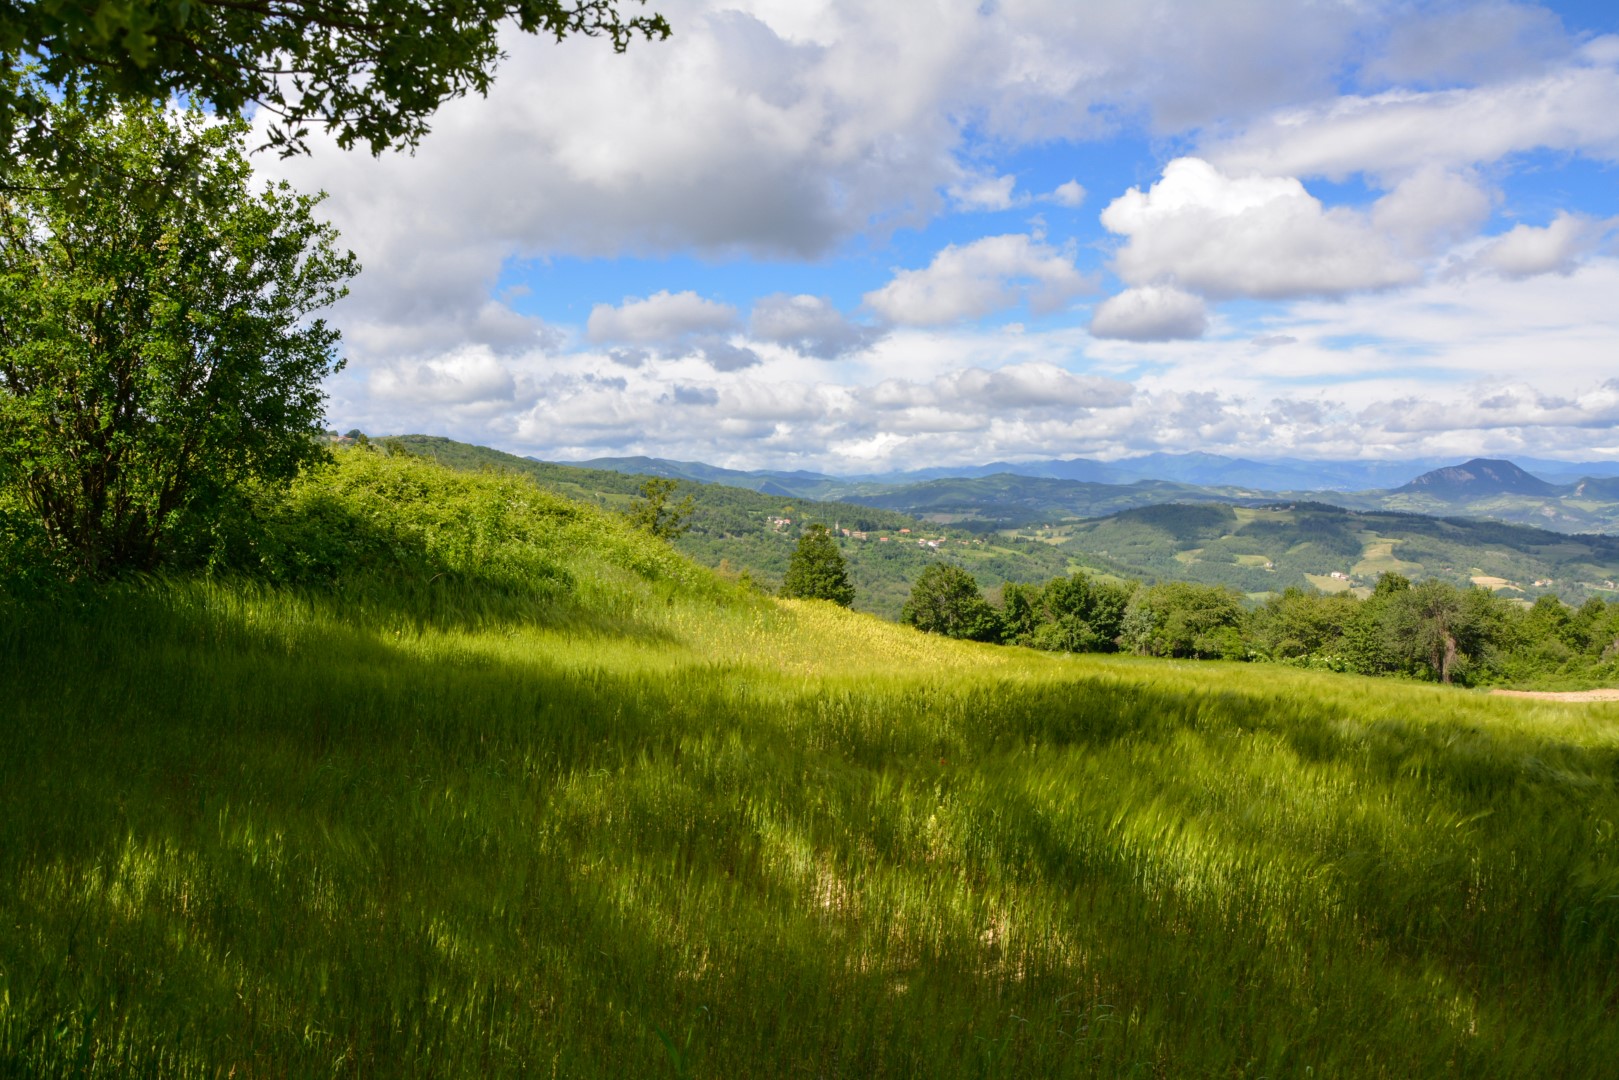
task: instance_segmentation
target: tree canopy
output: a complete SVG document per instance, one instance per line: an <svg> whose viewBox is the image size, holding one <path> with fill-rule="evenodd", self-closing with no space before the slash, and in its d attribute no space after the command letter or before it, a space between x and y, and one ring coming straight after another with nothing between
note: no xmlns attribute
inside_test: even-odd
<svg viewBox="0 0 1619 1080"><path fill-rule="evenodd" d="M996 612L984 598L973 575L962 568L945 563L936 563L927 567L919 576L902 613L902 621L923 631L960 639L983 641L1000 641L1001 624Z"/></svg>
<svg viewBox="0 0 1619 1080"><path fill-rule="evenodd" d="M622 15L619 0L370 0L363 4L331 0L0 0L0 47L10 78L0 85L0 141L9 147L17 130L33 131L36 143L49 142L40 125L50 117L19 74L19 66L32 61L35 79L78 95L99 111L114 103L163 100L180 95L235 116L254 104L271 114L270 142L288 153L303 150L311 123L331 127L341 147L364 143L375 153L390 147L414 145L428 129L428 118L444 101L473 92L486 95L500 58L498 30L508 23L530 34L601 36L621 53L635 37L661 40L671 33L667 21L659 14Z"/></svg>
<svg viewBox="0 0 1619 1080"><path fill-rule="evenodd" d="M632 524L661 539L674 540L691 529L691 519L695 511L694 498L688 493L679 503L671 503L671 497L680 483L675 479L651 477L641 485L639 495L626 514Z"/></svg>
<svg viewBox="0 0 1619 1080"><path fill-rule="evenodd" d="M94 113L72 93L50 107L54 124L78 137L72 151L82 168L71 183L39 165L17 165L15 186L0 192L0 480L21 491L57 558L76 574L94 576L154 566L166 535L188 515L207 515L246 482L283 482L323 454L316 439L324 405L323 378L340 366L335 351L339 333L313 314L342 296L358 263L336 247L336 231L313 214L320 197L294 193L285 183L254 191L244 148L247 123L134 102L109 115Z"/></svg>
<svg viewBox="0 0 1619 1080"><path fill-rule="evenodd" d="M845 562L833 538L824 525L811 525L800 538L791 558L781 591L783 598L825 599L846 607L852 605L856 593L848 578Z"/></svg>

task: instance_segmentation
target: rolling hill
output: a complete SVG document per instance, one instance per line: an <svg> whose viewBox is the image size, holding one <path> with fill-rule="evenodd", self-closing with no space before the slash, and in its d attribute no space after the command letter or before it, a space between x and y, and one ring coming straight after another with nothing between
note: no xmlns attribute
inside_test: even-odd
<svg viewBox="0 0 1619 1080"><path fill-rule="evenodd" d="M779 583L802 523L817 520L867 534L839 540L857 590L857 609L896 619L914 581L928 565L943 560L963 566L991 591L1003 581L1039 582L1080 569L1118 578L1184 580L1230 585L1251 596L1309 585L1329 591L1370 588L1383 570L1460 584L1476 583L1525 600L1549 592L1571 603L1615 594L1610 583L1619 578L1619 537L1570 535L1525 525L1370 508L1345 508L1304 499L1282 501L1163 482L1114 485L1002 474L988 477L928 481L850 502L795 501L745 488L695 482L687 487L698 508L691 531L676 542L680 550L706 565L748 574L771 590ZM629 505L641 482L632 474L539 462L433 436L406 436L400 441L414 452L460 469L501 469L520 472L563 494L615 510ZM941 541L937 547L919 545L918 538ZM786 515L793 525L771 524Z"/></svg>
<svg viewBox="0 0 1619 1080"><path fill-rule="evenodd" d="M1267 665L1056 655L942 640L818 602L776 602L722 580L612 515L505 475L456 473L417 459L351 451L297 483L282 513L288 567L317 555L332 572L325 584L207 575L141 578L36 601L0 597L0 1071L7 1076L864 1077L1606 1076L1619 1056L1619 890L1608 823L1619 820L1614 705L1575 707ZM1138 525L1205 548L1231 533L1202 507L1201 516L1134 510Z"/></svg>
<svg viewBox="0 0 1619 1080"><path fill-rule="evenodd" d="M1524 600L1550 593L1576 605L1591 596L1614 597L1619 571L1619 537L1600 535L1573 536L1516 524L1382 511L1355 511L1324 504L1302 502L1267 506L1170 505L1141 508L1052 531L1075 560L1127 576L1189 580L1229 585L1251 595L1308 585L1327 591L1369 590L1382 572L1484 586Z"/></svg>

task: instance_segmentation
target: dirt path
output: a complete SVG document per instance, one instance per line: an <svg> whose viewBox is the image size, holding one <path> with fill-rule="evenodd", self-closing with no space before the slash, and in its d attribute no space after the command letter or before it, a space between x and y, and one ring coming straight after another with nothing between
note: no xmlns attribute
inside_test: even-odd
<svg viewBox="0 0 1619 1080"><path fill-rule="evenodd" d="M1490 691L1491 695L1508 696L1571 702L1619 702L1619 688L1605 688L1581 691L1561 692L1529 691L1517 691L1497 688Z"/></svg>

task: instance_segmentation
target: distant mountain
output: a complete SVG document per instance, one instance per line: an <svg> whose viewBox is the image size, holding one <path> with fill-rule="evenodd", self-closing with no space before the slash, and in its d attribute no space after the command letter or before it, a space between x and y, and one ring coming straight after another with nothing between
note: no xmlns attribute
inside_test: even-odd
<svg viewBox="0 0 1619 1080"><path fill-rule="evenodd" d="M1458 465L1451 461L1311 461L1300 459L1247 460L1208 454L1154 454L1111 462L1077 458L927 469L843 477L808 471L743 471L647 457L605 458L574 465L746 488L782 500L852 501L979 528L1089 518L1156 503L1319 499L1361 511L1384 510L1471 517L1529 524L1566 533L1619 533L1619 463L1476 459Z"/></svg>
<svg viewBox="0 0 1619 1080"><path fill-rule="evenodd" d="M736 470L701 463L644 457L601 458L569 463L581 467L723 484L800 498L839 499L853 495L871 495L893 487L937 480L979 479L1001 474L1101 484L1127 485L1146 480L1208 487L1242 489L1255 493L1362 492L1398 490L1434 495L1434 490L1405 487L1417 477L1449 467L1468 469L1474 462L1456 466L1453 459L1342 461L1287 458L1256 460L1201 453L1155 453L1132 458L1106 461L1077 457L939 467L839 476L814 471ZM1583 478L1619 478L1619 462L1566 462L1525 458L1517 463L1529 476L1552 484L1567 485Z"/></svg>
<svg viewBox="0 0 1619 1080"><path fill-rule="evenodd" d="M1549 496L1557 494L1557 487L1532 475L1510 461L1490 459L1474 459L1461 465L1436 469L1421 475L1402 487L1395 489L1394 494L1424 494L1451 501L1470 501L1502 495Z"/></svg>

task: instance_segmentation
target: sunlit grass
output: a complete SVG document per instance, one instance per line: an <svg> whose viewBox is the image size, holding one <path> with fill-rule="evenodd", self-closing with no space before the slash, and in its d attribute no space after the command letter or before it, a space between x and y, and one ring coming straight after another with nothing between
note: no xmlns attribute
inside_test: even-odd
<svg viewBox="0 0 1619 1080"><path fill-rule="evenodd" d="M943 641L815 602L770 602L646 554L612 523L586 515L547 557L569 585L533 594L452 574L430 582L358 580L316 590L190 579L150 582L59 605L0 608L0 1071L37 1075L1220 1076L1600 1075L1619 1059L1619 869L1614 862L1619 706L1571 706L1264 666L1049 655Z"/></svg>

